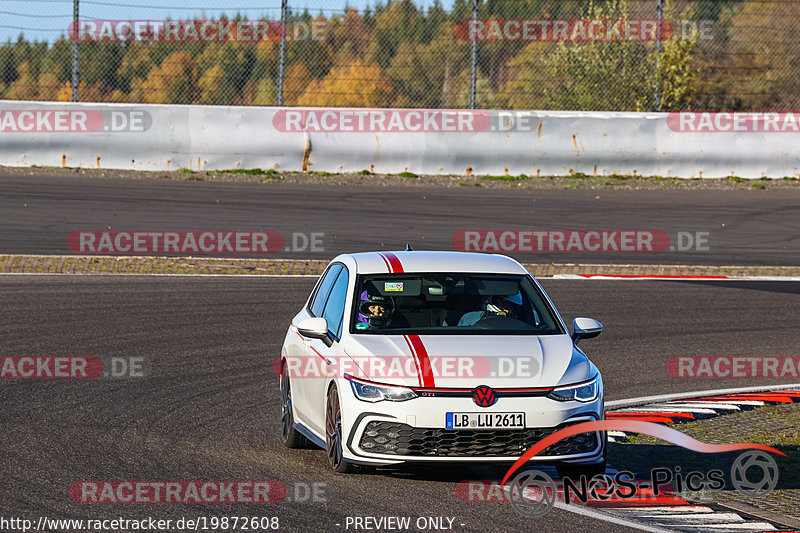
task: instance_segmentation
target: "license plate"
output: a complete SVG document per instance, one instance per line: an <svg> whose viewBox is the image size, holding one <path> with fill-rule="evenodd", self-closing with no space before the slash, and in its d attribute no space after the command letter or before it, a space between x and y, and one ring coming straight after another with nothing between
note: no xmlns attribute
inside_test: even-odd
<svg viewBox="0 0 800 533"><path fill-rule="evenodd" d="M520 412L504 413L464 413L448 412L446 415L446 429L453 429L457 430L466 429L514 429L525 428L525 413Z"/></svg>

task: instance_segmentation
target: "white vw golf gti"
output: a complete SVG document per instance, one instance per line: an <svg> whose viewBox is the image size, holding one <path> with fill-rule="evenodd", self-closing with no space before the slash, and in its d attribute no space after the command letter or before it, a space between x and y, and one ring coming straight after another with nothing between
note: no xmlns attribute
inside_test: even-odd
<svg viewBox="0 0 800 533"><path fill-rule="evenodd" d="M361 466L387 465L413 461L515 461L536 442L567 425L604 418L603 385L598 369L577 346L578 340L599 335L602 325L594 319L575 318L571 335L553 304L533 276L518 262L505 256L473 253L408 251L341 254L330 263L301 311L292 320L277 363L280 376L282 439L290 449L314 444L326 450L330 466L338 472L350 472ZM534 459L554 463L563 475L594 474L605 470L606 435L600 432L579 434L556 442Z"/></svg>

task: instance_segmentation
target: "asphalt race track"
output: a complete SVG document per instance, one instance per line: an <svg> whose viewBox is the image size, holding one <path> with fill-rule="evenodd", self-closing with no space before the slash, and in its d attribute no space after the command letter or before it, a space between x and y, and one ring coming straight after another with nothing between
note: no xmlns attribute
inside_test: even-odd
<svg viewBox="0 0 800 533"><path fill-rule="evenodd" d="M323 252L278 252L274 257L330 258L341 252L403 249L407 241L419 249L453 249L452 236L460 230L664 230L673 245L681 248L677 233L702 234L709 242L700 249L683 242L689 249L651 253L611 252L511 253L522 262L738 265L796 265L800 252L799 190L674 190L633 191L611 190L560 190L396 187L190 182L167 180L136 180L77 177L65 170L63 176L51 177L0 175L0 253L68 254L67 237L72 231L201 231L274 230L287 237L295 233L324 233Z"/></svg>
<svg viewBox="0 0 800 533"><path fill-rule="evenodd" d="M0 355L88 355L100 357L143 357L145 376L78 380L2 380L0 384L1 516L116 518L240 515L280 517L282 531L343 531L346 516L445 516L454 518L455 531L622 531L626 529L556 509L533 524L515 513L509 504L461 502L456 496L456 482L465 479L499 479L505 469L489 467L412 467L379 470L377 475L342 476L331 473L322 450L285 450L279 440L279 390L271 368L290 318L305 299L314 282L312 278L247 278L20 276L0 276ZM607 400L665 393L762 384L766 381L669 379L664 368L668 358L678 355L799 355L800 284L785 282L695 282L542 280L567 322L577 316L594 316L607 325L602 336L581 343L604 374ZM327 502L285 502L269 505L81 505L69 501L68 488L74 481L91 480L277 480L292 488L297 482L324 483ZM4 215L4 224L20 238L25 221ZM120 190L103 192L109 205L118 205ZM48 225L63 226L54 212L36 231ZM20 240L4 245L18 251ZM65 210L79 209L67 200ZM134 195L135 188L117 184ZM88 202L101 206L100 196Z"/></svg>

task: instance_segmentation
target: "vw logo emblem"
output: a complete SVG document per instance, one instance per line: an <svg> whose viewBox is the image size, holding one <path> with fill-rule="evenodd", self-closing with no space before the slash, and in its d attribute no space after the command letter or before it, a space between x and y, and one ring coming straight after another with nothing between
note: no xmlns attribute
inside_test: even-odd
<svg viewBox="0 0 800 533"><path fill-rule="evenodd" d="M496 392L488 386L483 385L474 389L472 396L474 401L478 406L485 407L489 407L495 404L497 400Z"/></svg>

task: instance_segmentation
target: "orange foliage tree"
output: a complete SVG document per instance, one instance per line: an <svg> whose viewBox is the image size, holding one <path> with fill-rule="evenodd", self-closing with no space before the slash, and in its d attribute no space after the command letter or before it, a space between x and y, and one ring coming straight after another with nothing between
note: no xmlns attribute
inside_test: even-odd
<svg viewBox="0 0 800 533"><path fill-rule="evenodd" d="M329 74L321 80L315 80L311 82L306 90L298 100L297 105L314 107L319 106L360 107L386 107L391 105L393 96L393 90L391 82L386 78L382 76L380 67L376 64L365 66L359 59L349 65L333 68Z"/></svg>

